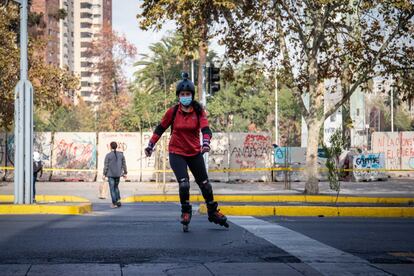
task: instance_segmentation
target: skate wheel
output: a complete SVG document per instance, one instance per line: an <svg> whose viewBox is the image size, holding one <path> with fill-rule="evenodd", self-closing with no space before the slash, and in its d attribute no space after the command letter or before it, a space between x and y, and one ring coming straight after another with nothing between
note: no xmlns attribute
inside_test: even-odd
<svg viewBox="0 0 414 276"><path fill-rule="evenodd" d="M188 225L183 225L183 232L188 232L189 230L189 229Z"/></svg>

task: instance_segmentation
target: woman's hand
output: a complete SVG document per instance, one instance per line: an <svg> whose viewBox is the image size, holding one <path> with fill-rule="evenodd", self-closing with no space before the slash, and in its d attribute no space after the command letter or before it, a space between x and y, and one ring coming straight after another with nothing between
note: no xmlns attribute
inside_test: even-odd
<svg viewBox="0 0 414 276"><path fill-rule="evenodd" d="M146 147L144 151L145 151L145 153L146 157L150 157L151 156L153 151L154 151L154 148L155 144L151 142L149 142L147 147Z"/></svg>

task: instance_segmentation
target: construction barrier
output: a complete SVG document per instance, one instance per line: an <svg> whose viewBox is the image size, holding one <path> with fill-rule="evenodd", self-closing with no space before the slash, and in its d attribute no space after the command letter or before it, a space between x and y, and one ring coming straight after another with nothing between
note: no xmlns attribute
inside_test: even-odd
<svg viewBox="0 0 414 276"><path fill-rule="evenodd" d="M109 151L108 145L112 140L119 144L118 151L123 151L126 158L130 181L152 181L165 182L175 181L175 177L169 165L168 154L168 146L170 133L166 132L157 144L154 154L148 159L145 155L144 150L152 134L151 132L111 133L106 132L100 133L89 132L85 133L47 132L43 133L35 133L34 149L40 153L45 167L41 180L68 181L93 181L102 175L104 157ZM305 171L305 148L285 148L281 147L273 148L270 133L214 133L209 156L209 178L214 181L284 181L286 176L292 181L302 181L306 178ZM387 178L390 173L401 175L409 175L414 174L414 152L413 148L414 132L406 132L398 134L378 133L373 135L373 141L374 153L356 154L350 155L349 164L343 171L352 173L355 181L368 181ZM14 138L13 134L0 133L0 179L13 180L14 153ZM325 165L326 160L323 155L318 153L319 180L326 180L327 171Z"/></svg>

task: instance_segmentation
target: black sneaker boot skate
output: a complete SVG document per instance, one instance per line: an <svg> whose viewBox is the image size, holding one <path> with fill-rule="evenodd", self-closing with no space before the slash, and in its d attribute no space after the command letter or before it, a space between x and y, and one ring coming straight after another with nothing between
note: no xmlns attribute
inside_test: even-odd
<svg viewBox="0 0 414 276"><path fill-rule="evenodd" d="M181 211L181 223L183 226L183 231L186 232L188 231L188 226L191 220L192 214L192 206L189 204L182 204Z"/></svg>
<svg viewBox="0 0 414 276"><path fill-rule="evenodd" d="M218 203L216 202L211 202L207 203L208 216L208 220L213 223L218 224L227 228L229 227L228 223L227 222L227 217L223 214L219 212L219 209L217 209L218 205Z"/></svg>

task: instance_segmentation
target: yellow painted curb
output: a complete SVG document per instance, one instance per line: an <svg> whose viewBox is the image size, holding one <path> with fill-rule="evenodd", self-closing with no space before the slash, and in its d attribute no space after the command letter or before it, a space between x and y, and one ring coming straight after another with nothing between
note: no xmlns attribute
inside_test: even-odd
<svg viewBox="0 0 414 276"><path fill-rule="evenodd" d="M246 216L303 216L316 217L320 216L329 217L401 217L410 218L414 217L414 207L344 207L322 206L225 206L221 205L220 209L225 215ZM204 204L199 207L199 212L203 214L208 213L205 204Z"/></svg>
<svg viewBox="0 0 414 276"><path fill-rule="evenodd" d="M179 202L180 200L178 195L146 195L144 196L132 196L125 198L121 200L123 203L144 202ZM190 197L190 201L193 202L204 202L202 195L191 195Z"/></svg>
<svg viewBox="0 0 414 276"><path fill-rule="evenodd" d="M321 203L335 203L337 199L336 196L322 195L215 195L215 200L222 202L298 202ZM414 198L379 197L368 197L346 196L339 196L337 203L360 203L383 204L414 204ZM136 195L125 198L121 201L125 203L138 202L175 202L179 201L179 195ZM202 195L190 195L190 202L204 202Z"/></svg>
<svg viewBox="0 0 414 276"><path fill-rule="evenodd" d="M76 196L58 195L37 195L36 197L36 201L41 202L71 202L84 203L88 203L89 201L88 199ZM0 202L4 202L8 203L9 202L14 202L14 195L0 195Z"/></svg>
<svg viewBox="0 0 414 276"><path fill-rule="evenodd" d="M92 203L83 203L76 205L39 205L35 204L31 205L16 205L14 204L0 205L0 215L23 215L44 214L67 215L80 215L92 212Z"/></svg>

